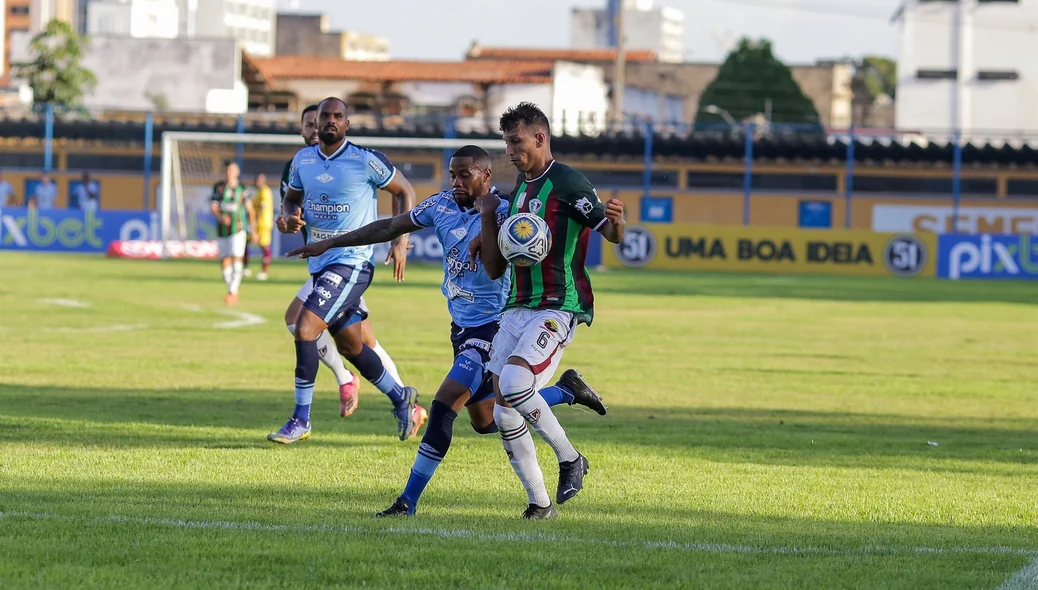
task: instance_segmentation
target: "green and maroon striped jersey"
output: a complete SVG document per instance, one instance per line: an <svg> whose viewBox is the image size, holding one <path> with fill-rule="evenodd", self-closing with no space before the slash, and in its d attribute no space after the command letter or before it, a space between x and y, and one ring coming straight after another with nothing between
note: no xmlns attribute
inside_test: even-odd
<svg viewBox="0 0 1038 590"><path fill-rule="evenodd" d="M540 216L546 223L552 235L551 249L543 261L530 267L511 266L511 286L506 308L519 307L537 309L553 309L574 313L579 322L591 325L594 313L594 299L591 283L585 265L591 231L600 229L606 222L605 210L593 186L581 172L555 160L537 179L527 179L520 175L511 202L509 216L527 212Z"/></svg>
<svg viewBox="0 0 1038 590"><path fill-rule="evenodd" d="M251 196L250 192L240 184L233 189L228 189L222 180L214 185L211 201L217 204L221 215L230 215L231 221L229 225L225 224L221 218L217 218L217 237L228 237L247 230L247 221L246 202Z"/></svg>

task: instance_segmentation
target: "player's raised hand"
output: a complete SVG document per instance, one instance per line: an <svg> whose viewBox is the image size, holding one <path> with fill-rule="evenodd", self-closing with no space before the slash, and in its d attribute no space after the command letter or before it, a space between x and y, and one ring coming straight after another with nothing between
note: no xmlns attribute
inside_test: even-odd
<svg viewBox="0 0 1038 590"><path fill-rule="evenodd" d="M407 253L413 246L409 241L408 237L406 234L393 240L389 253L384 263L387 266L392 260L394 263L394 279L398 282L404 282Z"/></svg>
<svg viewBox="0 0 1038 590"><path fill-rule="evenodd" d="M316 242L310 243L287 253L286 257L293 257L297 256L303 258L317 257L325 253L330 247L331 240L323 240Z"/></svg>
<svg viewBox="0 0 1038 590"><path fill-rule="evenodd" d="M475 199L474 206L479 212L490 211L496 211L496 210L500 203L500 198L492 192L487 194L481 195Z"/></svg>
<svg viewBox="0 0 1038 590"><path fill-rule="evenodd" d="M302 227L306 225L305 221L301 217L301 210L300 210L287 217L286 222L286 233L297 233Z"/></svg>
<svg viewBox="0 0 1038 590"><path fill-rule="evenodd" d="M284 216L280 215L275 219L275 224L278 231L282 233L287 233L287 224Z"/></svg>
<svg viewBox="0 0 1038 590"><path fill-rule="evenodd" d="M480 258L480 254L482 249L481 238L481 232L475 235L470 241L468 246L470 263L474 266Z"/></svg>
<svg viewBox="0 0 1038 590"><path fill-rule="evenodd" d="M619 198L612 198L606 203L605 210L605 217L615 225L619 226L625 224L625 221L623 216L624 210L624 204Z"/></svg>

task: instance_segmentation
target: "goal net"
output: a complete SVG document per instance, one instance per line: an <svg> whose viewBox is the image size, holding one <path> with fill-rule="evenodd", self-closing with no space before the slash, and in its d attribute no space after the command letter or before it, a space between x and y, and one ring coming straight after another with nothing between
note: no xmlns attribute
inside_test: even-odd
<svg viewBox="0 0 1038 590"><path fill-rule="evenodd" d="M215 239L215 220L209 204L214 185L223 179L223 162L230 159L238 162L241 170L240 183L253 187L259 175L263 174L274 195L275 217L280 210L279 188L284 165L303 147L300 135L236 134L222 133L167 132L162 135L162 164L158 203L162 258L170 257L172 248L194 240L206 241ZM465 145L479 145L493 156L494 184L503 190L510 190L517 174L504 153L504 143L499 140L479 140L391 137L357 137L356 144L382 151L408 179L414 187L418 201L450 186L447 166L451 152ZM275 229L272 246L275 256L295 247L296 236L281 236ZM383 191L378 191L380 216L391 215L391 196Z"/></svg>

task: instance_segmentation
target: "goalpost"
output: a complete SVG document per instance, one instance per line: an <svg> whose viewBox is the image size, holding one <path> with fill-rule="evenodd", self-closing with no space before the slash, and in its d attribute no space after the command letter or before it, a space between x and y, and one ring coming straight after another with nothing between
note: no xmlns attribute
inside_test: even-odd
<svg viewBox="0 0 1038 590"><path fill-rule="evenodd" d="M253 183L257 174L264 173L274 196L275 217L280 209L279 186L283 167L303 146L299 134L253 134L186 132L163 132L161 145L161 179L158 198L159 228L162 258L170 257L170 242L204 239L198 234L213 221L209 204L213 185L222 178L221 163L228 158L242 162L241 183ZM416 188L416 199L420 201L429 195L429 189L442 190L444 186L427 178L412 178L406 169L411 160L418 160L427 170L430 164L440 169L439 178L447 179L446 164L451 152L465 145L478 145L493 155L494 182L500 189L510 189L516 173L504 154L504 143L500 140L475 140L440 138L376 137L356 137L355 144L383 151ZM274 246L279 246L279 233L274 230Z"/></svg>

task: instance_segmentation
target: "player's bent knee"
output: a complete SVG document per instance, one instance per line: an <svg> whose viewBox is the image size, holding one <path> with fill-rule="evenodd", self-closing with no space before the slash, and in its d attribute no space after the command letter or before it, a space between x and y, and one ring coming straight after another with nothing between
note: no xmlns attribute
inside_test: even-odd
<svg viewBox="0 0 1038 590"><path fill-rule="evenodd" d="M464 387L469 392L475 392L483 382L484 376L484 366L482 358L476 350L471 349L467 349L462 351L456 358L453 366L449 372L447 377Z"/></svg>
<svg viewBox="0 0 1038 590"><path fill-rule="evenodd" d="M318 316L308 309L302 309L296 322L296 339L300 341L307 341L316 340L319 336L327 327L324 321Z"/></svg>
<svg viewBox="0 0 1038 590"><path fill-rule="evenodd" d="M523 367L527 369L531 369L531 366L526 360L521 357L517 356L510 356L506 362L506 366L514 366Z"/></svg>
<svg viewBox="0 0 1038 590"><path fill-rule="evenodd" d="M286 309L285 314L285 325L295 325L298 319L303 302L297 298L294 298Z"/></svg>
<svg viewBox="0 0 1038 590"><path fill-rule="evenodd" d="M535 383L535 376L528 366L524 366L509 364L502 369L499 379L499 390L501 394L509 403L513 405L518 402L517 397L528 395L533 390Z"/></svg>
<svg viewBox="0 0 1038 590"><path fill-rule="evenodd" d="M494 410L494 421L501 431L515 431L522 428L525 423L525 419L515 410L511 408L499 405L495 405Z"/></svg>

